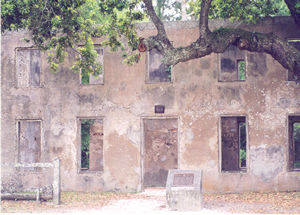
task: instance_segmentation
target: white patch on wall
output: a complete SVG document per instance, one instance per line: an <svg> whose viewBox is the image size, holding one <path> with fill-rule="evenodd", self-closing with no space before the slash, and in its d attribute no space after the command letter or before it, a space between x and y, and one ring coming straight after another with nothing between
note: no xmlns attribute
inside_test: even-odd
<svg viewBox="0 0 300 215"><path fill-rule="evenodd" d="M285 161L284 156L284 150L282 146L274 145L266 147L266 146L255 147L251 147L250 151L251 165L251 169L254 175L258 176L261 180L265 182L269 182L276 179L276 178L280 172L282 172L284 165Z"/></svg>
<svg viewBox="0 0 300 215"><path fill-rule="evenodd" d="M188 128L186 132L186 136L189 141L192 141L194 137L194 136L193 132L191 128Z"/></svg>
<svg viewBox="0 0 300 215"><path fill-rule="evenodd" d="M140 128L136 126L130 126L127 130L127 135L131 142L135 144L140 144Z"/></svg>

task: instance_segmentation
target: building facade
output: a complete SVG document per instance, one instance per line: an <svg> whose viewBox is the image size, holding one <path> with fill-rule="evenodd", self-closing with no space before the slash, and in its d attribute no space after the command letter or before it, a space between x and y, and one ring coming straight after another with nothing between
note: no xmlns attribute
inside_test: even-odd
<svg viewBox="0 0 300 215"><path fill-rule="evenodd" d="M155 50L143 53L141 61L133 66L123 64L121 54L97 47L98 59L103 65L103 73L98 77L83 77L69 70L75 57L71 52L58 73L51 73L47 62L47 54L32 47L22 39L30 35L25 32L8 32L3 34L1 42L2 52L1 62L2 66L1 88L2 92L2 133L1 137L2 189L9 187L43 187L51 183L51 174L39 168L19 169L8 167L4 164L19 163L51 162L56 156L61 162L61 186L63 191L141 191L144 187L165 186L168 169L203 169L203 192L283 191L300 190L300 118L300 85L295 82L289 72L268 54L243 51L231 46L223 54L212 54L203 58L192 60L167 68L161 61L161 55ZM295 46L299 46L300 30L289 17L277 17L267 19L255 25L250 25L218 21L211 21L210 26L211 30L220 27L239 27L247 30L266 33L272 32L288 40ZM185 46L198 38L197 22L188 21L166 23L167 34L175 46ZM145 37L156 34L154 27L150 22L136 25L140 36ZM96 38L94 44L100 44Z"/></svg>

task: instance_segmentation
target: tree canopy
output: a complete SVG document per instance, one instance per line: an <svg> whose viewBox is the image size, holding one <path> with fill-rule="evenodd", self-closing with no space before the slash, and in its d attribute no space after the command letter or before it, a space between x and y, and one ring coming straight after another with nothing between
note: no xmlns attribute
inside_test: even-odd
<svg viewBox="0 0 300 215"><path fill-rule="evenodd" d="M291 15L299 28L300 26L300 0L208 0L156 0L154 5L152 0L1 0L2 7L1 12L2 33L13 30L28 29L32 34L32 38L25 38L33 41L34 46L42 50L50 50L48 60L53 71L57 70L58 63L62 63L69 50L74 51L78 56L72 68L77 73L81 68L86 73L92 73L96 75L101 72L101 65L96 62L97 53L94 49L92 37L101 37L105 38L100 45L104 47L109 47L114 51L121 51L122 55L127 63L132 64L139 61L140 55L137 49L140 41L135 28L136 23L150 19L155 24L158 34L144 39L143 43L148 50L155 48L163 54L165 65L173 65L193 59L203 57L212 53L223 53L229 45L235 45L241 49L256 52L264 52L269 54L285 68L293 72L296 79L300 81L300 52L283 39L271 33L267 34L247 31L240 29L221 28L211 31L208 25L208 19L219 18L249 22L255 22L264 17L280 15ZM186 47L174 47L167 35L162 20L176 20L181 19L183 11L199 21L199 29L200 35L198 39ZM126 38L126 44L122 38Z"/></svg>

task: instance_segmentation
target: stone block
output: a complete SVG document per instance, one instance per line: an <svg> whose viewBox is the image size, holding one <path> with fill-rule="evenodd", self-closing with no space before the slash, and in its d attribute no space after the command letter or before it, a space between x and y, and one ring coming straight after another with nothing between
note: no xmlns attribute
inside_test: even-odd
<svg viewBox="0 0 300 215"><path fill-rule="evenodd" d="M202 209L202 171L200 170L197 171L193 170L184 170L172 169L169 170L166 188L166 198L168 206L171 210L186 211L196 211Z"/></svg>

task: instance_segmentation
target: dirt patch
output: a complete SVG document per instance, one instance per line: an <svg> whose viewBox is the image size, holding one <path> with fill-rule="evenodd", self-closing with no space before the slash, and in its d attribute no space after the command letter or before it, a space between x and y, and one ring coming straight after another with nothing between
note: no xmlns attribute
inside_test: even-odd
<svg viewBox="0 0 300 215"><path fill-rule="evenodd" d="M204 194L204 208L215 210L224 211L232 213L295 213L300 214L300 192L275 192L265 193L249 192L251 193L231 194Z"/></svg>
<svg viewBox="0 0 300 215"><path fill-rule="evenodd" d="M82 212L86 213L101 212L101 214L119 212L128 214L132 213L157 212L164 214L170 213L171 212L165 202L165 189L149 189L142 193L94 193L72 192L62 192L62 204L57 206L52 204L52 202L47 202L37 203L33 201L1 201L1 212L36 212L40 213L49 212L61 213L68 212L77 213ZM233 194L204 194L203 198L204 202L204 206L203 213L258 213L260 214L265 213L269 214L270 213L300 214L300 192L281 192L259 193L249 192L251 193ZM185 214L189 214L191 212L185 212Z"/></svg>

